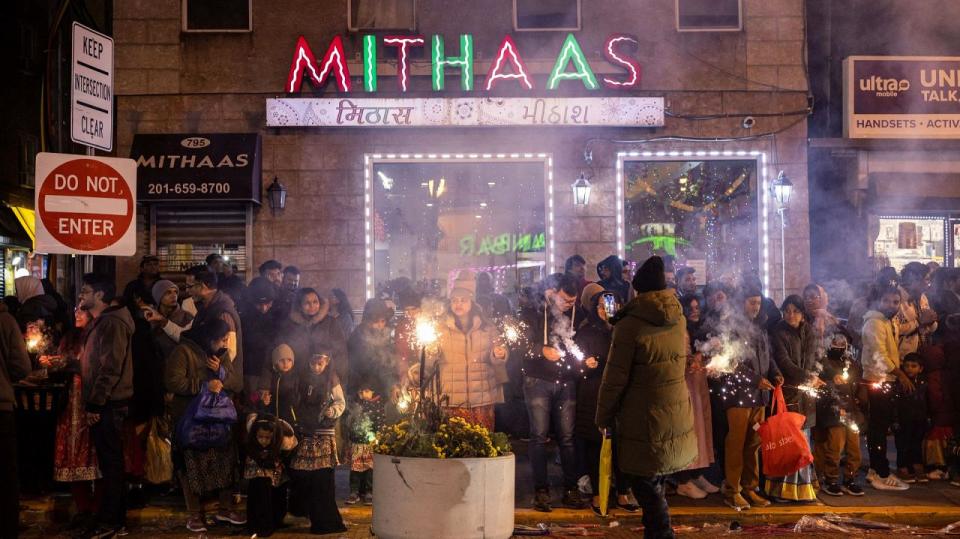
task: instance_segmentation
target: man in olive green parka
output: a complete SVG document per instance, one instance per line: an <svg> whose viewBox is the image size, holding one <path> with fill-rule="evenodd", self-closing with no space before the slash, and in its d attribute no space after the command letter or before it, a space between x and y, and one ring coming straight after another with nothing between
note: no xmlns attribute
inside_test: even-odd
<svg viewBox="0 0 960 539"><path fill-rule="evenodd" d="M663 260L654 255L639 268L632 284L638 295L618 313L613 333L613 342L601 383L596 419L597 426L602 429L614 428L621 472L630 475L633 491L643 510L644 538L672 538L669 511L664 495L663 476L685 469L695 460L698 451L691 404L684 376L686 367L686 324L681 307L673 291L666 288Z"/></svg>

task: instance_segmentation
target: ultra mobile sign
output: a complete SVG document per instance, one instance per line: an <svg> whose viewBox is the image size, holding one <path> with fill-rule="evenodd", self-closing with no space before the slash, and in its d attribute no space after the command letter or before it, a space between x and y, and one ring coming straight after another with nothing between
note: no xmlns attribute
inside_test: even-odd
<svg viewBox="0 0 960 539"><path fill-rule="evenodd" d="M38 153L36 161L37 184L35 190L36 228L36 251L55 254L86 254L124 256L132 256L136 250L136 163L133 159L84 156L50 153Z"/></svg>

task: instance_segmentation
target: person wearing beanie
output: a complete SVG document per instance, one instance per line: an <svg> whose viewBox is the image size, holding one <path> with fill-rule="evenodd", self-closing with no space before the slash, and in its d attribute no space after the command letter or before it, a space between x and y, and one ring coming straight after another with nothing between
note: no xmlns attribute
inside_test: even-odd
<svg viewBox="0 0 960 539"><path fill-rule="evenodd" d="M526 333L519 351L522 355L523 393L530 421L530 459L535 485L534 509L543 512L552 512L551 497L547 472L547 438L552 429L559 449L563 476L563 492L562 503L569 508L579 509L585 506L577 487L578 476L576 466L574 436L576 400L576 384L584 364L575 357L573 347L577 325L587 316L578 304L576 276L569 274L555 274L547 277L543 284L542 304L525 307L521 312L521 320Z"/></svg>
<svg viewBox="0 0 960 539"><path fill-rule="evenodd" d="M240 323L243 330L242 347L244 351L244 380L245 402L253 404L257 403L260 387L260 375L269 368L272 348L276 337L277 317L274 307L277 294L276 287L264 277L255 277L244 290L239 306Z"/></svg>
<svg viewBox="0 0 960 539"><path fill-rule="evenodd" d="M724 441L724 465L725 483L723 489L725 504L738 510L769 506L771 502L756 492L759 485L759 472L758 451L761 443L756 428L764 419L765 407L769 404L771 391L783 382L783 377L776 363L772 359L762 312L763 296L759 287L746 282L739 292L735 305L740 308L714 328L720 337L729 343L742 343L733 358L734 372L721 377L721 406L727 418L727 431Z"/></svg>
<svg viewBox="0 0 960 539"><path fill-rule="evenodd" d="M600 278L598 282L604 289L614 291L617 295L619 304L624 305L630 300L630 283L624 280L623 275L624 261L617 256L611 255L597 264L597 273Z"/></svg>
<svg viewBox="0 0 960 539"><path fill-rule="evenodd" d="M296 427L297 419L295 408L299 392L299 377L294 370L297 359L292 348L288 344L280 343L271 352L271 361L269 366L264 369L259 378L260 384L260 399L263 412L269 413Z"/></svg>
<svg viewBox="0 0 960 539"><path fill-rule="evenodd" d="M354 394L361 388L356 384L376 382L373 389L380 396L391 395L393 390L399 383L392 353L393 347L390 332L389 324L395 312L382 300L374 298L365 303L360 324L355 328L348 341L349 373L350 384L346 387L348 394Z"/></svg>
<svg viewBox="0 0 960 539"><path fill-rule="evenodd" d="M155 282L150 292L156 308L148 306L144 307L144 317L151 326L153 342L160 352L156 355L160 361L158 376L162 375L162 364L172 351L178 342L164 328L171 324L182 331L190 329L193 318L191 314L182 309L178 301L179 295L179 289L174 282L164 279Z"/></svg>
<svg viewBox="0 0 960 539"><path fill-rule="evenodd" d="M622 308L613 330L612 344L600 387L596 415L596 426L608 432L615 424L614 441L618 455L617 462L621 471L631 477L630 485L643 510L645 537L672 537L669 509L664 494L664 476L686 469L696 458L698 449L691 403L685 379L686 361L686 326L681 307L672 289L666 288L663 259L655 256L646 260L637 271L632 283L638 295Z"/></svg>
<svg viewBox="0 0 960 539"><path fill-rule="evenodd" d="M481 425L492 432L494 428L494 405L503 401L503 393L494 366L506 364L507 349L493 341L497 330L475 301L476 283L474 272L465 270L460 272L453 284L445 312L437 323L437 345L427 350L426 373L419 372L419 362L411 367L410 379L419 382L422 375L428 378L436 375L444 393L449 399L444 408L448 415L462 417L471 423Z"/></svg>

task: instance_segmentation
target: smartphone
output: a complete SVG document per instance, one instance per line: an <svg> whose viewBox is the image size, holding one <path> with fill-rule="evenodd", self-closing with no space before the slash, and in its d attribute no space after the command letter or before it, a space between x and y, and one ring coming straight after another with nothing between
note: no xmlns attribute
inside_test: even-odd
<svg viewBox="0 0 960 539"><path fill-rule="evenodd" d="M619 308L616 296L611 293L604 293L601 299L603 303L606 314L608 319L616 314Z"/></svg>
<svg viewBox="0 0 960 539"><path fill-rule="evenodd" d="M214 355L218 357L222 356L227 353L228 349L226 347L222 347L216 351Z"/></svg>

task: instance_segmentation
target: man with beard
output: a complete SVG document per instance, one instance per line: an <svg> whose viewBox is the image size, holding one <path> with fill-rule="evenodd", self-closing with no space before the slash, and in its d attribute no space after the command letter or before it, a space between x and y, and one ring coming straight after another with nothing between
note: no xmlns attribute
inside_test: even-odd
<svg viewBox="0 0 960 539"><path fill-rule="evenodd" d="M899 327L894 319L901 310L901 292L896 286L888 286L874 291L870 297L871 309L865 314L862 332L862 351L863 377L868 389L869 413L867 439L870 463L867 479L876 490L907 490L909 486L891 473L887 456L887 434L893 422L896 404L897 386L898 381L903 391L909 393L914 390L914 385L900 367L901 358L898 349L900 342Z"/></svg>
<svg viewBox="0 0 960 539"><path fill-rule="evenodd" d="M624 305L629 302L631 294L631 284L623 279L624 263L618 256L611 255L597 264L597 273L600 279L597 283L605 289L613 292L617 295L618 305Z"/></svg>
<svg viewBox="0 0 960 539"><path fill-rule="evenodd" d="M88 310L93 319L89 326L81 355L83 394L91 438L96 451L102 479L98 483L98 490L103 496L97 520L99 528L94 535L117 533L125 526L126 512L124 490L124 459L121 432L121 426L128 412L128 407L134 392L133 377L132 339L134 323L129 311L123 306L109 306L116 294L113 281L104 276L90 273L83 276L79 297L82 308Z"/></svg>
<svg viewBox="0 0 960 539"><path fill-rule="evenodd" d="M160 262L158 257L149 254L143 256L140 263L140 272L135 280L130 281L125 287L123 294L123 302L130 310L132 315L136 316L136 312L139 311L139 306L143 304L152 304L152 287L160 278Z"/></svg>
<svg viewBox="0 0 960 539"><path fill-rule="evenodd" d="M189 291L198 307L198 311L193 321L193 327L198 327L210 320L218 318L227 323L229 330L227 337L227 357L232 363L233 372L242 377L243 373L243 356L241 322L232 299L218 289L217 277L213 273L204 271L197 274L194 282Z"/></svg>

